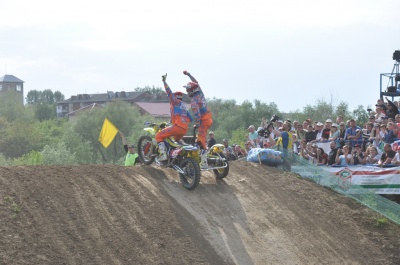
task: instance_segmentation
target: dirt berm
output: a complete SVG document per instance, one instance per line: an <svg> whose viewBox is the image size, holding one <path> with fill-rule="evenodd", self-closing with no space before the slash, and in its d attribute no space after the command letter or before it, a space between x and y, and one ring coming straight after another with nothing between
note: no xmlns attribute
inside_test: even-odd
<svg viewBox="0 0 400 265"><path fill-rule="evenodd" d="M234 161L227 179L217 181L211 172L204 173L200 185L194 191L187 191L181 186L176 171L149 166L139 166L132 168L97 165L75 166L42 166L0 167L0 264L321 264L400 264L400 226L380 220L381 216L350 199L303 179L292 173L284 173L272 168L242 161Z"/></svg>

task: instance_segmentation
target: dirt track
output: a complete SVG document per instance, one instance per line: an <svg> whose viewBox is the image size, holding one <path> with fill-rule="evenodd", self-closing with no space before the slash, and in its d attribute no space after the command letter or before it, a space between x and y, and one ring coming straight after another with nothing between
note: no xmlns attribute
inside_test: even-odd
<svg viewBox="0 0 400 265"><path fill-rule="evenodd" d="M275 169L236 160L231 166L231 172L225 180L216 180L211 173L205 172L199 187L193 191L186 191L180 184L176 172L168 169L164 170L150 166L140 166L133 168L100 165L61 167L0 167L0 264L400 264L400 227L391 223L378 228L376 219L381 217L360 204L290 173L283 173Z"/></svg>

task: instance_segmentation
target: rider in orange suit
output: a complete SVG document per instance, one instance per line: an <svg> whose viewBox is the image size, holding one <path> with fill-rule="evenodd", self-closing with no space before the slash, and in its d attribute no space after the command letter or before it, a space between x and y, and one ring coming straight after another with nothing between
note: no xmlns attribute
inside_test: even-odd
<svg viewBox="0 0 400 265"><path fill-rule="evenodd" d="M212 126L213 121L212 120L212 114L209 108L208 108L206 100L204 94L197 81L193 76L185 70L183 73L188 76L191 80L185 87L188 94L191 99L191 107L195 116L196 124L199 128L198 133L197 140L201 149L202 149L201 156L201 166L205 167L207 166L206 155L206 151L207 147L206 138L208 129Z"/></svg>
<svg viewBox="0 0 400 265"><path fill-rule="evenodd" d="M188 128L188 124L193 120L191 116L184 103L182 102L183 94L182 92L178 92L172 93L170 88L166 82L167 75L163 75L162 78L166 92L168 96L170 102L170 106L171 118L172 125L162 130L156 134L155 138L158 144L160 153L159 160L162 161L167 159L166 149L165 144L163 140L168 137L173 136L176 141L181 140L183 136L187 133Z"/></svg>

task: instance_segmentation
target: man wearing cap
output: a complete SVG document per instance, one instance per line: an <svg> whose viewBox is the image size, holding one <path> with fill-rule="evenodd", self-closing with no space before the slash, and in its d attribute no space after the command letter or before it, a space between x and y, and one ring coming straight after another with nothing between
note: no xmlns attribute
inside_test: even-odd
<svg viewBox="0 0 400 265"><path fill-rule="evenodd" d="M138 164L136 163L140 163L139 157L137 153L135 153L134 145L132 144L127 144L126 138L122 132L120 132L120 136L121 136L124 149L126 153L125 162L124 166L132 166Z"/></svg>
<svg viewBox="0 0 400 265"><path fill-rule="evenodd" d="M317 122L315 126L314 135L315 133L315 140L311 141L313 142L316 142L321 140L322 135L323 125L321 122Z"/></svg>
<svg viewBox="0 0 400 265"><path fill-rule="evenodd" d="M214 137L214 133L212 132L210 132L209 135L209 139L207 145L208 148L210 148L217 143L216 142L216 141Z"/></svg>
<svg viewBox="0 0 400 265"><path fill-rule="evenodd" d="M332 124L332 120L331 119L327 119L325 123L325 127L322 131L321 140L326 141L330 138L330 132Z"/></svg>

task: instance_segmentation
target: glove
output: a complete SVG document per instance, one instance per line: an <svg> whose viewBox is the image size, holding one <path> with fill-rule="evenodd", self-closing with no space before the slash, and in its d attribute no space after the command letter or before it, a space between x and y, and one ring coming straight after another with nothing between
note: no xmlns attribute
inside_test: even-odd
<svg viewBox="0 0 400 265"><path fill-rule="evenodd" d="M162 75L162 81L165 82L167 77L167 73L164 75Z"/></svg>
<svg viewBox="0 0 400 265"><path fill-rule="evenodd" d="M186 71L188 70L184 70L183 73L185 75L189 75L191 74Z"/></svg>

